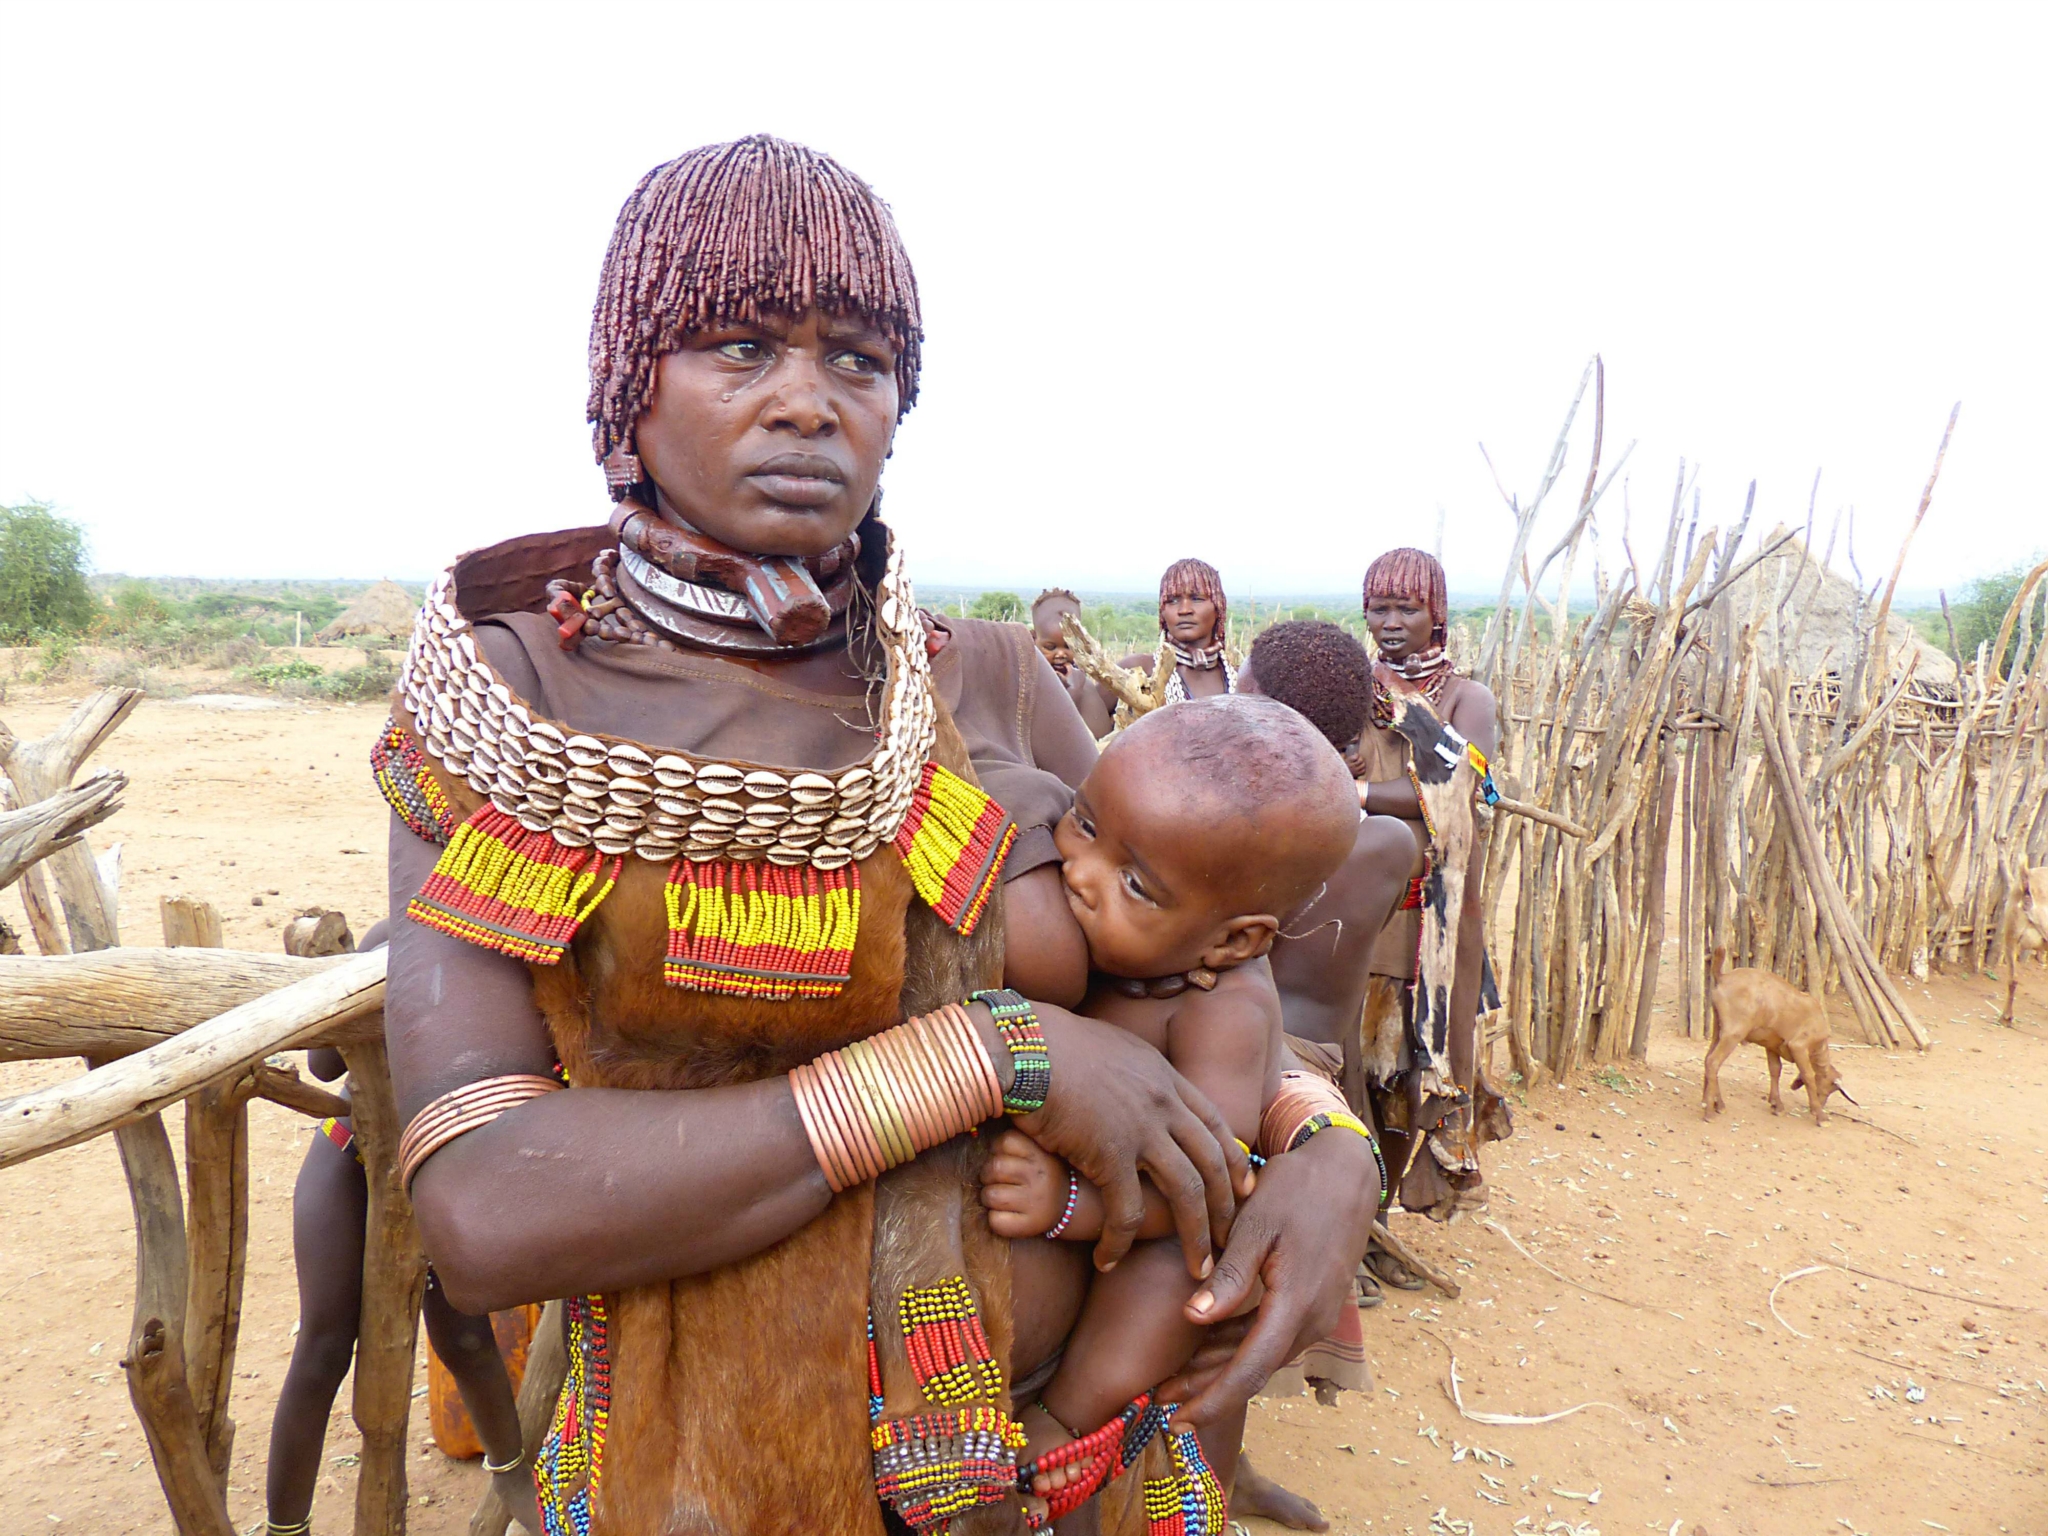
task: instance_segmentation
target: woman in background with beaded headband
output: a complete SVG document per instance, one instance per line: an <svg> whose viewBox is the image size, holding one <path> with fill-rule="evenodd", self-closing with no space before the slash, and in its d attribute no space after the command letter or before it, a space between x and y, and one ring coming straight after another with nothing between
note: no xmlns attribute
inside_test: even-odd
<svg viewBox="0 0 2048 1536"><path fill-rule="evenodd" d="M797 145L759 137L698 150L649 172L620 211L593 321L590 413L615 510L608 525L514 539L464 556L429 594L374 766L392 808L393 937L386 1021L406 1134L400 1154L424 1239L451 1299L470 1310L569 1296L570 1375L538 1470L551 1532L882 1531L878 1488L918 1530L1018 1529L1010 1389L1060 1348L1060 1275L1035 1277L1013 1321L1006 1260L962 1184L966 1132L1006 1111L1105 1189L1115 1214L1096 1257L1113 1263L1138 1227L1141 1171L1170 1198L1192 1270L1208 1273L1212 1240L1229 1239L1192 1320L1226 1319L1264 1282L1257 1321L1224 1326L1173 1397L1197 1425L1238 1407L1281 1357L1328 1326L1370 1227L1357 1153L1324 1136L1274 1165L1255 1191L1219 1116L1152 1051L1051 1004L1079 999L1086 965L1042 918L1065 900L1048 831L1096 754L1085 729L1020 630L919 615L876 506L895 427L916 396L922 335L913 276L885 204L835 162Z"/></svg>

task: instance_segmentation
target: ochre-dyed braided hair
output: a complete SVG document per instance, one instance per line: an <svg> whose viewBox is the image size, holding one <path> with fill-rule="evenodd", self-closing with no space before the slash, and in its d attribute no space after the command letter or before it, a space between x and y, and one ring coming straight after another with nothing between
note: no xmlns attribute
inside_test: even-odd
<svg viewBox="0 0 2048 1536"><path fill-rule="evenodd" d="M895 348L900 417L917 396L922 331L915 277L888 207L867 185L828 156L769 135L696 148L645 175L621 208L604 261L591 329L588 419L594 424L593 447L600 462L629 439L652 387L657 362L692 332L727 324L755 324L768 314L791 319L814 309L858 317L881 332ZM615 498L629 487L613 485Z"/></svg>
<svg viewBox="0 0 2048 1536"><path fill-rule="evenodd" d="M1227 600L1219 573L1215 567L1200 559L1186 558L1174 562L1162 576L1159 588L1159 603L1162 609L1169 598L1185 594L1210 600L1217 610L1215 635L1223 635L1227 629ZM1164 633L1165 626L1162 620L1161 628Z"/></svg>
<svg viewBox="0 0 2048 1536"><path fill-rule="evenodd" d="M1427 552L1414 548L1398 548L1382 554L1369 565L1363 583L1363 603L1368 605L1374 597L1409 597L1422 599L1433 623L1431 646L1441 646L1447 642L1448 609L1446 576L1440 562Z"/></svg>

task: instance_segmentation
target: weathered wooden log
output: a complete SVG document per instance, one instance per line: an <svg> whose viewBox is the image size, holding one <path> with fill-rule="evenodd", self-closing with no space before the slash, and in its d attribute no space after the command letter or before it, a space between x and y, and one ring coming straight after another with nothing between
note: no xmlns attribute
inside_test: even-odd
<svg viewBox="0 0 2048 1536"><path fill-rule="evenodd" d="M517 1400L526 1467L534 1467L568 1371L563 1305L558 1299L547 1302L531 1340ZM468 1526L468 1536L505 1536L513 1517L489 1481Z"/></svg>
<svg viewBox="0 0 2048 1536"><path fill-rule="evenodd" d="M63 792L88 756L115 730L143 697L139 689L107 689L80 704L63 724L47 737L24 743L0 723L0 763L25 805ZM81 838L45 860L63 907L71 949L80 952L114 947L119 941L117 910L102 884L88 845Z"/></svg>
<svg viewBox="0 0 2048 1536"><path fill-rule="evenodd" d="M248 1078L201 1089L185 1102L188 1280L184 1318L184 1366L197 1425L215 1478L225 1486L236 1428L228 1410L239 1331L248 1236Z"/></svg>
<svg viewBox="0 0 2048 1536"><path fill-rule="evenodd" d="M223 929L219 912L212 904L193 897L165 896L160 899L160 914L165 945L170 948L205 948L218 949L223 947Z"/></svg>
<svg viewBox="0 0 2048 1536"><path fill-rule="evenodd" d="M352 952L356 946L345 915L337 910L313 909L300 914L286 924L283 934L283 947L287 954L303 958L324 957Z"/></svg>
<svg viewBox="0 0 2048 1536"><path fill-rule="evenodd" d="M381 1033L379 1038L342 1047L350 1075L352 1126L363 1160L368 1190L360 1321L355 1358L352 1413L363 1440L356 1492L355 1536L404 1536L407 1498L406 1448L419 1317L425 1286L426 1262L407 1193L399 1181L397 1154L401 1130ZM358 957L363 963L374 959L381 979L383 950Z"/></svg>
<svg viewBox="0 0 2048 1536"><path fill-rule="evenodd" d="M251 1082L252 1095L315 1119L346 1118L350 1112L349 1101L315 1084L306 1082L294 1071L263 1064L255 1067Z"/></svg>
<svg viewBox="0 0 2048 1536"><path fill-rule="evenodd" d="M214 1017L345 963L337 958L309 960L258 952L194 949L165 950L121 949L86 955L0 959L0 1061L85 1056L105 1061L128 1056L176 1037Z"/></svg>
<svg viewBox="0 0 2048 1536"><path fill-rule="evenodd" d="M331 1038L338 1026L376 1017L383 1004L385 952L381 949L342 959L320 973L238 1007L133 1056L90 1071L79 1078L0 1102L0 1168L76 1143L147 1116L211 1083L246 1070L272 1053ZM51 962L15 961L13 965L37 965Z"/></svg>
<svg viewBox="0 0 2048 1536"><path fill-rule="evenodd" d="M181 1536L235 1536L226 1509L222 1482L212 1474L208 1448L188 1384L183 1339L187 1292L187 1253L177 1168L161 1118L153 1115L117 1129L116 1139L134 1210L137 1246L137 1295L127 1352L121 1363L173 1519Z"/></svg>
<svg viewBox="0 0 2048 1536"><path fill-rule="evenodd" d="M124 774L111 770L93 774L86 782L0 815L0 889L12 884L32 865L77 843L85 831L107 819L121 808L120 796L128 784Z"/></svg>
<svg viewBox="0 0 2048 1536"><path fill-rule="evenodd" d="M236 1427L228 1411L238 1339L248 1235L248 1098L253 1078L247 1076L200 1090L185 1102L188 1279L184 1332L185 1369L197 1423L215 1479L225 1487ZM209 904L188 898L164 898L160 910L166 944L219 947L222 933L218 914Z"/></svg>

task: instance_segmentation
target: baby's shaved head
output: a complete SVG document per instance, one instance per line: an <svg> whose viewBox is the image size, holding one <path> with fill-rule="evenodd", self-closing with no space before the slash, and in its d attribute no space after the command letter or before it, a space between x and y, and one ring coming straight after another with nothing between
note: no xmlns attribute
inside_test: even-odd
<svg viewBox="0 0 2048 1536"><path fill-rule="evenodd" d="M1146 714L1118 736L1104 753L1105 758L1129 756L1124 767L1142 772L1177 813L1190 843L1202 845L1220 898L1237 913L1268 912L1284 918L1309 900L1352 849L1360 816L1355 782L1337 751L1300 713L1274 700L1251 695L1226 695L1184 701Z"/></svg>

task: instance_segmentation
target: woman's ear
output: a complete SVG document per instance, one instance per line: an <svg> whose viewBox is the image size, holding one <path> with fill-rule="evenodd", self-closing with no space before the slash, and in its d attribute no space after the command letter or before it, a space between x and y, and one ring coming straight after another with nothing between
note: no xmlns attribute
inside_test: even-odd
<svg viewBox="0 0 2048 1536"><path fill-rule="evenodd" d="M1264 956L1269 952L1280 927L1278 918L1268 913L1234 917L1227 921L1202 954L1201 965L1212 970L1226 970Z"/></svg>

